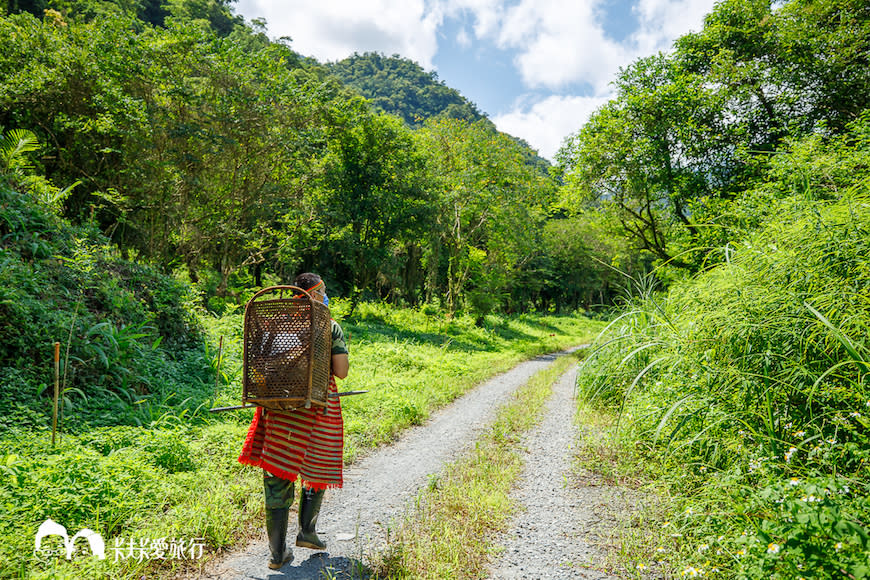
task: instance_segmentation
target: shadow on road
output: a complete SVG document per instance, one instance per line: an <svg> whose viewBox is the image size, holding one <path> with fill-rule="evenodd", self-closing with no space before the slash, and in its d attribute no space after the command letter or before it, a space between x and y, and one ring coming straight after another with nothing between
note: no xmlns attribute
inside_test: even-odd
<svg viewBox="0 0 870 580"><path fill-rule="evenodd" d="M372 574L370 569L359 560L343 556L331 557L328 552L317 552L312 554L305 560L294 559L292 563L286 565L278 571L271 571L265 578L269 580L289 579L296 580L348 579L369 579Z"/></svg>

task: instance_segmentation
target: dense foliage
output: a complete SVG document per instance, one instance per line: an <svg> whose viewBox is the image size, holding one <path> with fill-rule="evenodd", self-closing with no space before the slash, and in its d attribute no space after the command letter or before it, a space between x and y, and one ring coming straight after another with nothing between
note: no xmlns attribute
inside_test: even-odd
<svg viewBox="0 0 870 580"><path fill-rule="evenodd" d="M165 407L166 399L176 397L173 407L202 391L211 371L201 344L202 337L191 308L195 298L190 289L148 267L122 259L108 241L93 228L74 228L0 181L0 340L3 346L0 350L0 404L6 410L0 420L2 428L45 427L48 398L53 390L53 342L61 343L61 385L65 395L64 422L67 429L79 430L95 425L148 422Z"/></svg>
<svg viewBox="0 0 870 580"><path fill-rule="evenodd" d="M640 553L635 558L640 566L659 558L675 569L715 570L737 578L866 578L870 573L870 488L867 480L870 444L870 350L867 340L870 316L870 117L866 115L840 138L825 143L814 136L782 148L767 182L743 194L740 208L753 227L740 242L728 246L724 263L671 288L665 297L650 292L633 301L602 337L600 350L588 362L579 378L582 391L594 401L620 409L621 434L634 449L640 449L648 470L661 469L675 490L682 516L674 523L680 542L668 542L667 556Z"/></svg>
<svg viewBox="0 0 870 580"><path fill-rule="evenodd" d="M385 112L400 116L408 125L420 125L427 119L438 116L475 122L485 119L474 104L465 99L458 91L449 87L439 80L435 72L427 72L415 62L396 55L389 57L376 53L357 54L337 62L328 64L328 69L347 85L355 89L370 101L373 106Z"/></svg>
<svg viewBox="0 0 870 580"><path fill-rule="evenodd" d="M0 19L0 127L33 131L40 145L32 172L63 186L78 183L58 204L74 223L94 223L126 254L151 263L166 274L181 269L212 300L206 305L219 310L225 301L239 301L248 285L290 279L301 269L318 269L336 293L414 304L441 298L453 310L478 307L471 295L496 292L479 313L495 309L558 308L567 310L610 298L609 291L593 296L547 270L547 293L524 285L526 264L550 261L544 225L550 218L556 190L545 163L520 140L499 133L456 93L408 61L366 55L352 63L382 63L369 72L377 84L383 68L395 82L431 97L418 112L416 130L379 111L379 100L363 101L315 61L299 57L285 43L269 41L257 25L224 27L173 5L159 27L104 4L55 4L41 20L25 12ZM466 168L498 189L530 218L494 236L457 237L452 231L455 191L446 182L467 180ZM438 158L443 154L426 135L437 129L419 125L434 114L433 126L451 126L452 137L484 144L484 137L511 154L493 165L486 155L470 155L446 168ZM595 263L580 255L570 267L597 270ZM358 83L366 75L346 62L347 70ZM428 241L450 237L458 247L433 244ZM468 114L451 114L456 107L468 109ZM505 245L524 250L505 254Z"/></svg>
<svg viewBox="0 0 870 580"><path fill-rule="evenodd" d="M741 237L729 209L736 196L763 180L772 154L785 140L812 134L837 136L868 107L870 12L866 2L845 0L793 0L782 4L771 0L726 0L717 4L706 20L702 31L678 38L673 52L638 59L623 70L616 80L617 96L593 115L589 122L568 140L558 156L567 181L566 197L572 207L597 206L613 216L613 234L631 239L634 247L680 270L697 271L702 265L723 260L718 248Z"/></svg>

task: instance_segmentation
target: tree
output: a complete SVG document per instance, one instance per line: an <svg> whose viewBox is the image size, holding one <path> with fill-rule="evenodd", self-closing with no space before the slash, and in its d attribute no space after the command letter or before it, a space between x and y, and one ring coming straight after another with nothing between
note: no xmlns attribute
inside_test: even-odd
<svg viewBox="0 0 870 580"><path fill-rule="evenodd" d="M701 77L682 71L673 59L663 54L635 61L620 73L617 82L617 97L597 111L583 128L569 139L557 157L565 174L567 196L576 207L585 203L599 204L614 214L637 249L649 252L659 260L681 267L689 267L690 263L669 249L675 236L689 237L683 246L690 246L700 238L699 224L694 221L691 205L700 200L722 194L723 175L730 171L729 160L720 153L732 146L723 127L722 114L714 93L705 87Z"/></svg>
<svg viewBox="0 0 870 580"><path fill-rule="evenodd" d="M870 10L865 3L851 0L792 0L775 9L772 0L726 0L717 4L706 20L703 30L677 39L673 55L649 57L635 61L618 75L616 97L602 108L567 143L558 156L567 181L566 195L578 209L584 204L599 204L619 218L622 228L640 250L648 251L661 262L693 271L707 262L713 249L729 242L733 233L731 200L764 179L772 153L789 140L816 131L835 133L867 107L868 74L866 47L870 38Z"/></svg>
<svg viewBox="0 0 870 580"><path fill-rule="evenodd" d="M484 122L469 123L451 118L429 121L420 132L421 145L432 159L434 173L439 179L438 213L433 234L435 238L428 248L427 262L430 267L430 288L441 264L442 252L446 262L446 304L452 313L470 296L477 311L485 311L497 306L506 298L514 272L534 256L537 245L538 225L542 222L543 210L553 199L556 184L534 164L527 163L526 150L509 136L494 131Z"/></svg>
<svg viewBox="0 0 870 580"><path fill-rule="evenodd" d="M168 0L167 5L169 13L176 19L184 21L205 21L220 36L224 37L232 33L235 28L244 24L243 17L233 14L231 6L237 0Z"/></svg>
<svg viewBox="0 0 870 580"><path fill-rule="evenodd" d="M410 131L394 116L369 113L360 99L348 103L341 122L332 130L324 166L322 209L328 226L330 250L339 256L352 286L351 314L366 289L370 289L395 244L407 244L418 240L431 214L430 192L424 158L416 149Z"/></svg>

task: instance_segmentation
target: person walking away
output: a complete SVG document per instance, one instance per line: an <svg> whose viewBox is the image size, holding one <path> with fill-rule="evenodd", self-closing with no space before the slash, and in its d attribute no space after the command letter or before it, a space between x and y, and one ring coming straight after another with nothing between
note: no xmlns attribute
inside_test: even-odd
<svg viewBox="0 0 870 580"><path fill-rule="evenodd" d="M267 533L271 555L268 565L270 569L279 569L293 558L292 550L286 545L289 511L294 499L295 480L300 479L302 485L298 509L299 530L296 539L296 546L325 551L326 545L316 534L316 523L326 489L342 487L343 449L343 422L339 397L329 396L326 409L300 408L289 411L267 410L257 407L238 462L263 469ZM328 391L329 395L337 393L335 378L344 379L348 375L349 367L348 351L342 328L332 319L331 374ZM307 291L313 298L329 305L325 284L318 274L304 273L297 276L294 285Z"/></svg>

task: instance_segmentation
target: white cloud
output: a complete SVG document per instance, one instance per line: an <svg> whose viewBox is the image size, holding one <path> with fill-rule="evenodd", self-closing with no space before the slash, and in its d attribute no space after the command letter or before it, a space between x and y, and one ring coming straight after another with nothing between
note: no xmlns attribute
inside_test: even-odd
<svg viewBox="0 0 870 580"><path fill-rule="evenodd" d="M517 50L516 64L526 85L532 87L544 87L555 89L574 83L588 83L598 94L606 89L614 70L630 57L623 47L606 36L597 16L596 5L590 1L582 2L563 0L522 0L519 4L508 9L498 37L499 45Z"/></svg>
<svg viewBox="0 0 870 580"><path fill-rule="evenodd" d="M690 30L701 30L704 15L712 9L715 0L639 0L634 10L639 22L638 30L621 43L614 40L605 33L601 18L605 0L521 0L519 4L506 9L495 37L501 47L519 51L515 61L524 82L529 87L557 90L567 85L582 83L591 86L596 94L604 93L618 69L639 57L670 49L674 40Z"/></svg>
<svg viewBox="0 0 870 580"><path fill-rule="evenodd" d="M554 95L527 106L519 103L510 113L496 116L492 119L499 130L525 139L544 158L552 160L561 145L564 138L575 132L586 122L593 112L608 100L608 96L592 97Z"/></svg>
<svg viewBox="0 0 870 580"><path fill-rule="evenodd" d="M497 33L505 7L505 0L442 0L441 6L445 15L457 16L463 13L470 13L474 19L474 33L477 38L485 38Z"/></svg>
<svg viewBox="0 0 870 580"><path fill-rule="evenodd" d="M427 70L433 69L432 59L437 51L436 31L442 20L440 9L425 11L424 0L333 0L314 2L307 0L240 0L236 10L248 18L263 17L267 20L269 33L274 36L291 36L293 49L302 54L326 61L340 60L356 52L376 51L389 55L398 54L416 61Z"/></svg>
<svg viewBox="0 0 870 580"><path fill-rule="evenodd" d="M639 23L638 29L621 44L606 36L600 17L603 0L522 0L519 4L506 11L497 35L499 45L519 51L515 62L525 84L531 87L543 87L554 90L569 84L586 84L592 87L592 96L551 96L530 104L519 102L510 112L492 118L499 129L524 139L537 149L542 157L552 160L565 138L581 128L594 111L612 97L611 83L620 68L639 57L669 50L677 37L690 31L702 29L704 17L712 8L716 0L639 0L634 9Z"/></svg>
<svg viewBox="0 0 870 580"><path fill-rule="evenodd" d="M470 36L465 28L461 28L457 35L456 40L457 44L462 47L466 49L470 47L472 42Z"/></svg>
<svg viewBox="0 0 870 580"><path fill-rule="evenodd" d="M638 14L640 25L639 30L631 37L638 56L651 54L659 51L668 50L676 38L691 31L698 31L702 29L704 16L712 10L715 0L640 0L634 10Z"/></svg>

